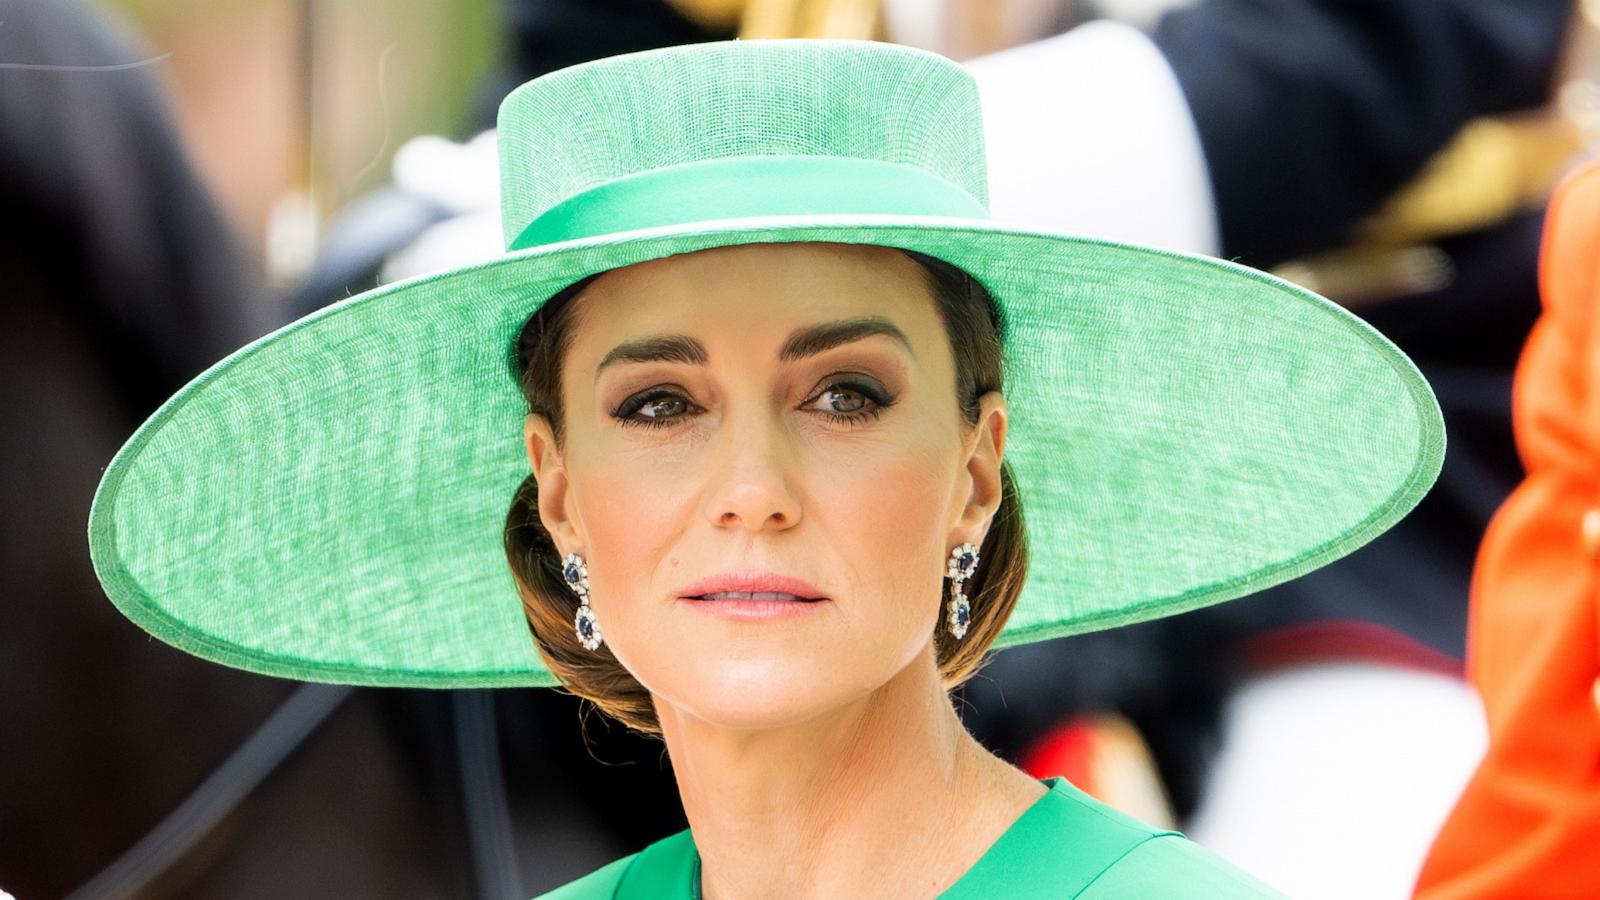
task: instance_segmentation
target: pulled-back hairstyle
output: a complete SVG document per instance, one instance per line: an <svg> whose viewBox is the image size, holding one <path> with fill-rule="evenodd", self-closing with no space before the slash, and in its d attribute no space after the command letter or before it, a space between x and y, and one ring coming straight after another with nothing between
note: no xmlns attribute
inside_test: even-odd
<svg viewBox="0 0 1600 900"><path fill-rule="evenodd" d="M536 477L530 474L516 491L507 516L504 534L506 552L539 653L566 689L639 732L659 736L660 729L651 696L604 645L594 652L580 645L573 625L578 603L562 577L561 556L539 518ZM980 549L980 564L964 588L972 605L969 632L962 641L950 640L940 615L934 633L939 673L947 691L966 681L982 667L986 652L1012 613L1028 567L1024 522L1009 465L1001 464L1001 503ZM956 375L955 394L967 425L978 425L981 395L1003 389L1000 321L988 291L962 269L915 251L903 251L923 267L953 350ZM576 282L552 297L524 325L514 346L513 371L532 413L542 416L549 424L558 449L564 440L560 371L573 338L573 302L597 275Z"/></svg>

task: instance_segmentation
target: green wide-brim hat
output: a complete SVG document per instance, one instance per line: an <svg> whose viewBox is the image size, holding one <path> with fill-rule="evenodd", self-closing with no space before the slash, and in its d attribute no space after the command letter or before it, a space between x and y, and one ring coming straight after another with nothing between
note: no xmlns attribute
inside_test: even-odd
<svg viewBox="0 0 1600 900"><path fill-rule="evenodd" d="M506 253L492 261L395 283L336 303L243 347L187 385L138 430L107 468L88 523L93 563L111 599L140 626L187 652L249 670L316 681L431 687L553 685L537 653L502 548L505 513L529 469L521 433L527 408L512 377L512 341L550 295L592 273L698 249L759 242L818 241L882 245L925 253L965 269L993 295L1001 318L1009 415L1007 453L1024 507L1031 562L1025 589L997 647L1161 617L1257 591L1335 560L1378 535L1414 506L1436 477L1445 444L1440 413L1427 384L1401 351L1352 314L1288 282L1216 259L1005 226L989 220L979 98L967 71L937 54L874 42L783 40L700 44L613 57L548 74L517 89L501 106L498 130Z"/></svg>

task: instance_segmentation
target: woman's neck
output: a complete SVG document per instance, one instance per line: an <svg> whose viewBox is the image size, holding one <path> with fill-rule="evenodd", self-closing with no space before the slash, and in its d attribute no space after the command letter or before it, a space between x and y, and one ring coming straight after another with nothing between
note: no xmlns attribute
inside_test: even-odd
<svg viewBox="0 0 1600 900"><path fill-rule="evenodd" d="M952 885L1045 790L1042 785L987 752L970 737L957 718L929 657L914 663L871 696L812 721L765 731L729 731L668 708L657 710L701 863L704 900L767 898L788 900L860 895L869 884L873 897L932 897Z"/></svg>

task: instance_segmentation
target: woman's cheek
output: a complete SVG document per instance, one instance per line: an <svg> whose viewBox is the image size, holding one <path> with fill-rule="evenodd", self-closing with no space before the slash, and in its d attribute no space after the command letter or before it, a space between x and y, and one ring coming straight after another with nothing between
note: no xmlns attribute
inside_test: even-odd
<svg viewBox="0 0 1600 900"><path fill-rule="evenodd" d="M594 542L609 541L614 534L626 542L638 541L640 547L652 546L663 538L652 536L664 532L676 532L689 525L684 509L696 483L695 457L689 441L676 435L633 437L614 425L609 435L602 433L596 440L599 448L585 455L593 461L572 473L572 484L583 485L579 501L586 529Z"/></svg>
<svg viewBox="0 0 1600 900"><path fill-rule="evenodd" d="M826 530L834 534L840 551L851 554L849 570L869 579L880 596L899 597L912 604L919 603L920 592L905 592L905 585L926 584L935 595L942 578L943 502L948 495L948 461L930 454L910 453L902 446L892 453L859 453L849 466L834 467L821 482L827 508L809 512L828 523Z"/></svg>
<svg viewBox="0 0 1600 900"><path fill-rule="evenodd" d="M608 614L613 621L634 627L643 604L676 587L668 558L694 510L685 490L687 479L675 477L668 467L620 463L590 468L580 474L584 488L577 502L587 545L587 558L595 593L594 604L603 628Z"/></svg>

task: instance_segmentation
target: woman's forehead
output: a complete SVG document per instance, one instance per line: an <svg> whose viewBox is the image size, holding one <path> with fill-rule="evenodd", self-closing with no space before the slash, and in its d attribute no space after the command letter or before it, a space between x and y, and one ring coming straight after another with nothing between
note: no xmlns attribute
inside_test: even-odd
<svg viewBox="0 0 1600 900"><path fill-rule="evenodd" d="M921 266L901 251L881 246L819 243L737 245L677 255L614 270L598 277L583 293L580 336L602 341L659 331L728 331L735 334L786 330L823 321L872 316L888 319L913 339L939 324L928 277Z"/></svg>

